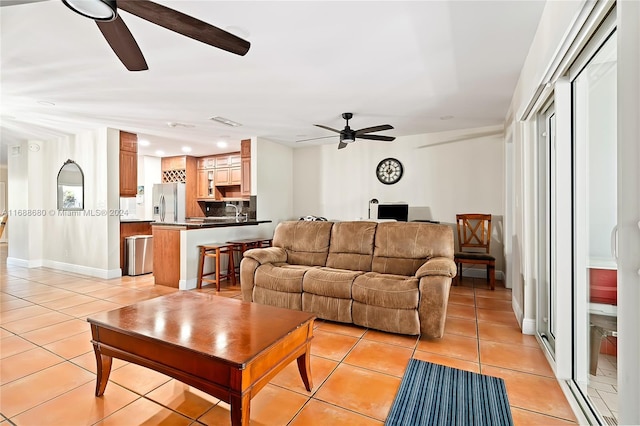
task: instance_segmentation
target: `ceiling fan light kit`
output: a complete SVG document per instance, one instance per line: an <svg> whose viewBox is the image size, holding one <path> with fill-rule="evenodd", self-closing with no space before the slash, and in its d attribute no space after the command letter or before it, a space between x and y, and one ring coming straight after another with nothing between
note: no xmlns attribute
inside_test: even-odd
<svg viewBox="0 0 640 426"><path fill-rule="evenodd" d="M117 9L115 0L61 0L65 5L75 12L83 16L99 21L106 21L104 22L113 21L117 16Z"/></svg>
<svg viewBox="0 0 640 426"><path fill-rule="evenodd" d="M342 118L346 120L345 128L341 130L334 129L323 125L315 124L315 126L338 133L339 133L339 140L338 149L343 149L350 143L355 142L356 139L363 139L392 142L396 137L378 135L371 135L367 133L393 129L393 126L387 124L360 129L355 131L350 128L349 124L349 120L353 117L352 113L347 112L342 114ZM307 139L296 141L298 142L302 142L326 138L324 137L320 137L318 138Z"/></svg>

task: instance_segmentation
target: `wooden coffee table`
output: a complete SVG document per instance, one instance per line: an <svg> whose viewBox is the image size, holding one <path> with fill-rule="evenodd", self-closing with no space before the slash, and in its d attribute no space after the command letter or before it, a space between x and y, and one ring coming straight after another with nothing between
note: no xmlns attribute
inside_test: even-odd
<svg viewBox="0 0 640 426"><path fill-rule="evenodd" d="M91 324L92 340L97 362L96 397L104 393L110 373L113 357L141 365L170 376L230 404L232 425L249 425L250 401L274 376L295 359L304 385L309 392L313 387L310 369L310 343L313 336L314 315L308 313L241 301L192 290L173 293L111 311L94 315L87 320Z"/></svg>

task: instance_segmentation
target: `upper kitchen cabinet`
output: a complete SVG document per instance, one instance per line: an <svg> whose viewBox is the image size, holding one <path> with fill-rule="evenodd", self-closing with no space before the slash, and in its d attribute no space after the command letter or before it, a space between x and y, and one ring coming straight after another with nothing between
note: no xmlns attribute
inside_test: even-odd
<svg viewBox="0 0 640 426"><path fill-rule="evenodd" d="M238 152L233 154L216 156L215 181L215 186L220 186L241 185L241 158Z"/></svg>
<svg viewBox="0 0 640 426"><path fill-rule="evenodd" d="M137 193L137 136L136 134L120 131L119 168L120 186L120 197L135 197Z"/></svg>
<svg viewBox="0 0 640 426"><path fill-rule="evenodd" d="M251 194L251 139L241 140L241 196L244 198L248 198Z"/></svg>
<svg viewBox="0 0 640 426"><path fill-rule="evenodd" d="M210 156L208 157L202 157L198 158L198 162L197 162L199 171L200 170L207 169L214 169L216 166L216 157L214 156Z"/></svg>
<svg viewBox="0 0 640 426"><path fill-rule="evenodd" d="M187 217L200 217L204 215L197 201L198 197L198 169L197 171L198 162L196 157L188 156L177 156L173 157L163 157L161 161L162 175L162 182L167 183L182 182L186 184L186 201L185 212Z"/></svg>
<svg viewBox="0 0 640 426"><path fill-rule="evenodd" d="M176 156L174 157L164 157L161 159L162 177L162 183L186 182L187 172L187 156Z"/></svg>

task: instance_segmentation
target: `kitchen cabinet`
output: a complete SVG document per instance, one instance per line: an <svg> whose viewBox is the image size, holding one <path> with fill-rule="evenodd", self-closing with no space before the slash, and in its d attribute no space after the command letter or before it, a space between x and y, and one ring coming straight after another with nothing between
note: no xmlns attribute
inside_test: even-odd
<svg viewBox="0 0 640 426"><path fill-rule="evenodd" d="M152 235L151 221L125 221L120 223L120 266L124 276L125 264L125 243L126 237L137 235Z"/></svg>
<svg viewBox="0 0 640 426"><path fill-rule="evenodd" d="M200 157L198 160L198 169L214 169L216 165L216 159L215 155L210 157Z"/></svg>
<svg viewBox="0 0 640 426"><path fill-rule="evenodd" d="M241 166L236 166L232 167L219 168L215 169L215 176L214 180L216 186L221 186L240 185L242 181L241 170Z"/></svg>
<svg viewBox="0 0 640 426"><path fill-rule="evenodd" d="M162 175L162 183L168 183L181 182L185 183L186 202L185 213L187 217L201 217L205 215L198 203L198 185L199 177L197 172L198 158L191 156L176 156L174 157L163 157L161 161Z"/></svg>
<svg viewBox="0 0 640 426"><path fill-rule="evenodd" d="M137 194L137 135L129 132L120 131L119 163L119 181L120 197L135 197Z"/></svg>
<svg viewBox="0 0 640 426"><path fill-rule="evenodd" d="M186 156L176 156L172 157L162 157L161 162L162 171L182 170L186 168Z"/></svg>
<svg viewBox="0 0 640 426"><path fill-rule="evenodd" d="M198 171L198 186L197 199L215 199L215 192L214 183L215 171L212 169L202 169Z"/></svg>
<svg viewBox="0 0 640 426"><path fill-rule="evenodd" d="M241 140L241 196L244 198L248 198L251 194L251 139Z"/></svg>
<svg viewBox="0 0 640 426"><path fill-rule="evenodd" d="M216 186L221 186L240 185L242 180L241 173L241 156L237 153L229 155L224 155L216 156L216 164L214 181Z"/></svg>

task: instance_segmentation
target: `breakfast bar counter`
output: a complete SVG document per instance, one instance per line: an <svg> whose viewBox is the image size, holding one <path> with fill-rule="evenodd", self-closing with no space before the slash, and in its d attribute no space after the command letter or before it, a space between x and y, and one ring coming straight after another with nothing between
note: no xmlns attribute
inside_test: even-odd
<svg viewBox="0 0 640 426"><path fill-rule="evenodd" d="M221 243L233 240L252 238L272 238L272 227L264 227L259 225L272 223L270 220L243 219L238 222L233 217L206 220L200 219L194 219L179 223L152 222L153 244L153 272L155 284L173 287L183 290L195 289L197 283L199 252L198 245Z"/></svg>

